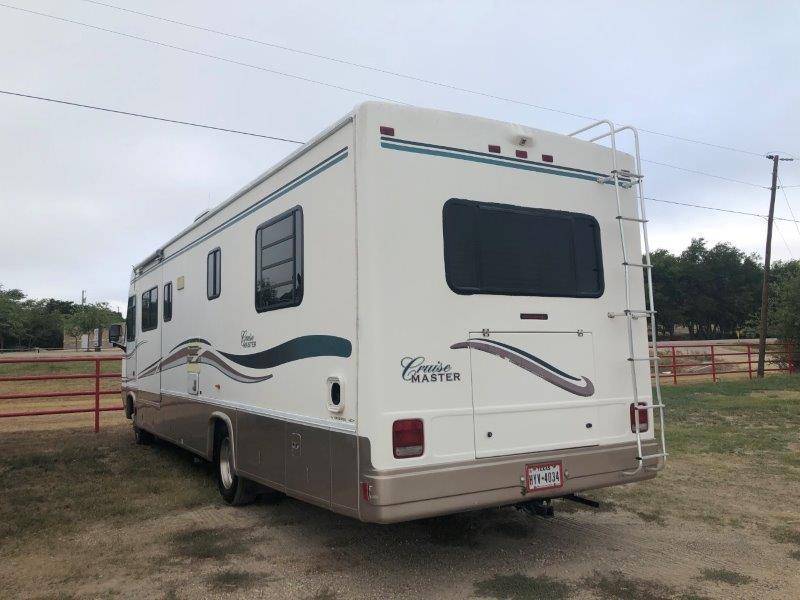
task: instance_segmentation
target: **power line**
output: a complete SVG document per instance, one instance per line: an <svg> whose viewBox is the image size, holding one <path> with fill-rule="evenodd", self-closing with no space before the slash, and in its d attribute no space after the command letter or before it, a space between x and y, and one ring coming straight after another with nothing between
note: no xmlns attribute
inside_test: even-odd
<svg viewBox="0 0 800 600"><path fill-rule="evenodd" d="M163 42L94 25L83 22L6 4L0 3L1 7L85 27L95 30L136 40L150 44L231 64L266 72L288 78L324 86L381 100L403 104L408 104L390 98L351 88L281 71L207 53Z"/></svg>
<svg viewBox="0 0 800 600"><path fill-rule="evenodd" d="M774 223L776 229L781 237L784 244L792 260L794 260L794 255L791 250L785 237L780 228L778 222Z"/></svg>
<svg viewBox="0 0 800 600"><path fill-rule="evenodd" d="M695 174L703 175L709 177L722 180L760 188L763 189L770 189L769 187L746 181L726 177L702 171L690 169L683 167L646 159L642 159L643 162L671 168Z"/></svg>
<svg viewBox="0 0 800 600"><path fill-rule="evenodd" d="M797 222L786 192L781 182L779 174L778 176L778 181L780 185L781 190L785 199L787 207L793 220L795 221L795 226L799 236L800 234L800 226Z"/></svg>
<svg viewBox="0 0 800 600"><path fill-rule="evenodd" d="M0 94L30 99L95 110L116 114L141 118L213 130L261 138L298 144L303 144L304 142L286 138L255 133L186 121L138 113L85 104L69 101L46 97L20 93L6 90L0 90Z"/></svg>
<svg viewBox="0 0 800 600"><path fill-rule="evenodd" d="M47 97L4 90L0 90L0 94L23 98L100 111L115 114L195 127L236 134L297 144L303 144L304 142L292 139L210 125L199 123L144 114L136 112L126 111ZM649 197L645 197L646 200L651 201L714 211L761 218L766 219L765 215L710 206ZM792 212L792 219L775 217L775 220L793 222L797 227L798 223Z"/></svg>
<svg viewBox="0 0 800 600"><path fill-rule="evenodd" d="M193 24L148 13L134 10L95 0L80 0L84 2L188 28L229 38L256 44L332 62L439 87L492 99L516 104L537 109L588 120L599 120L594 117L541 105L513 98L493 94L479 90L472 89L387 69L283 45L242 35ZM733 147L646 129L638 128L643 132L676 140L754 156L762 156L765 154Z"/></svg>
<svg viewBox="0 0 800 600"><path fill-rule="evenodd" d="M309 78L248 63L174 45L74 20L49 14L0 3L0 7L4 7L22 12L92 29L183 52L262 71L285 77L370 97L400 104L408 104L402 101L360 90ZM706 176L717 179L755 187L764 187L757 184L725 177L701 171L689 169L675 165L645 159L646 162L683 171ZM119 9L129 12L140 13L127 9ZM529 106L541 108L535 105L529 104ZM259 135L249 133L245 135ZM104 6L112 6L100 3Z"/></svg>
<svg viewBox="0 0 800 600"><path fill-rule="evenodd" d="M756 213L721 208L712 206L693 203L682 202L651 197L645 197L645 200L676 205L702 209L714 211L741 215L761 218L766 220L768 216ZM779 221L793 222L797 223L797 221L793 219L774 217L774 220Z"/></svg>
<svg viewBox="0 0 800 600"><path fill-rule="evenodd" d="M198 123L115 109L47 97L21 93L4 90L0 90L0 94L42 101L121 115L141 118L219 131L296 144L303 144L304 142L292 139ZM649 197L645 197L645 200L708 210L761 218L766 219L765 215L710 206ZM787 199L787 204L793 219L775 217L775 220L794 222L800 234L799 222L795 218Z"/></svg>

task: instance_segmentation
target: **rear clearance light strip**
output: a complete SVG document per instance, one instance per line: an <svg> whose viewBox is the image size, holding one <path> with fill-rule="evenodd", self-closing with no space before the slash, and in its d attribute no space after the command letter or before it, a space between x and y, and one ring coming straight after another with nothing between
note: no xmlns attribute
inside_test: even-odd
<svg viewBox="0 0 800 600"><path fill-rule="evenodd" d="M553 155L542 155L543 162L539 162L477 151L413 141L386 136L381 136L381 147L386 149L421 154L480 163L546 174L572 178L609 185L614 185L613 177L609 179L609 174L553 164ZM619 182L631 183L630 178L618 177Z"/></svg>

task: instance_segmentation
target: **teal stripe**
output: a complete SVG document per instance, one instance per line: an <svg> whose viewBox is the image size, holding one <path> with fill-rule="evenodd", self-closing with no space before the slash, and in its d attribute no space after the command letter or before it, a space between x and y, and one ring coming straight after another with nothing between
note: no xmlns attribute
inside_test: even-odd
<svg viewBox="0 0 800 600"><path fill-rule="evenodd" d="M401 151L463 160L473 162L516 169L566 177L595 182L597 182L597 177L591 175L553 169L544 168L538 165L494 159L480 156L472 156L436 149L401 145L394 143L382 142L380 147Z"/></svg>
<svg viewBox="0 0 800 600"><path fill-rule="evenodd" d="M293 190L345 159L349 155L346 147L311 169L307 174L301 176L270 194L258 202L219 225L207 233L186 245L139 275L133 281L137 280L153 270L224 230Z"/></svg>

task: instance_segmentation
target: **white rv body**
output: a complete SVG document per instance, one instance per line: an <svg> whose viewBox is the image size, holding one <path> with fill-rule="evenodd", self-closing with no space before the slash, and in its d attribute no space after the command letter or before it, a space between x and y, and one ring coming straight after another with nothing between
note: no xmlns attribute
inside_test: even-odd
<svg viewBox="0 0 800 600"><path fill-rule="evenodd" d="M617 192L622 214L637 215L634 191L601 181L613 170L611 149L567 136L486 119L369 101L192 225L135 268L129 296L136 300L127 345L123 400L135 426L213 460L216 428L226 428L231 438L236 475L363 521L391 522L564 495L653 477L661 461L642 469L630 408L635 399L651 406L649 362L634 363L638 395L633 392L626 319L608 317L627 307L620 222L630 256L641 257L638 222L618 220ZM497 249L493 262L511 255L528 219L550 219L552 243L536 246L544 253L569 252L574 277L540 269L536 261L511 265L503 276L512 281L516 272L531 285L564 286L597 270L580 263L588 232L566 239L558 233L587 227L598 233L597 293L540 295L485 292L460 285L471 278L472 260L477 242L460 239L459 219L508 229L509 246ZM283 271L293 275L258 302L292 302L274 310L257 311L257 274ZM396 449L393 426L408 422L423 443ZM157 288L157 319L143 332L143 295ZM635 355L649 356L645 318L633 322ZM638 271L628 287L633 305L645 308L644 284ZM536 476L558 478L540 488L529 485L530 465L542 465ZM292 238L279 242L293 255L275 253L287 218L294 222ZM631 156L617 151L617 168L636 172ZM164 321L164 292L171 283L172 319ZM651 427L637 441L652 449L656 445ZM212 253L219 249L221 278L215 276ZM494 273L480 273L475 282L501 277ZM559 475L544 475L549 465L559 465ZM263 265L276 256L284 261L278 266ZM217 298L213 286L208 279L221 279ZM583 290L596 285L586 281L573 284Z"/></svg>

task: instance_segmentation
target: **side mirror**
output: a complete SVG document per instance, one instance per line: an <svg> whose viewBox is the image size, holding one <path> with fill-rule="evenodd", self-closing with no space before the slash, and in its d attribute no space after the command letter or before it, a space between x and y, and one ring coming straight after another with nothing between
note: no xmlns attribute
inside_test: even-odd
<svg viewBox="0 0 800 600"><path fill-rule="evenodd" d="M122 336L122 328L120 324L113 324L109 326L108 333L109 340L111 343L118 342Z"/></svg>

